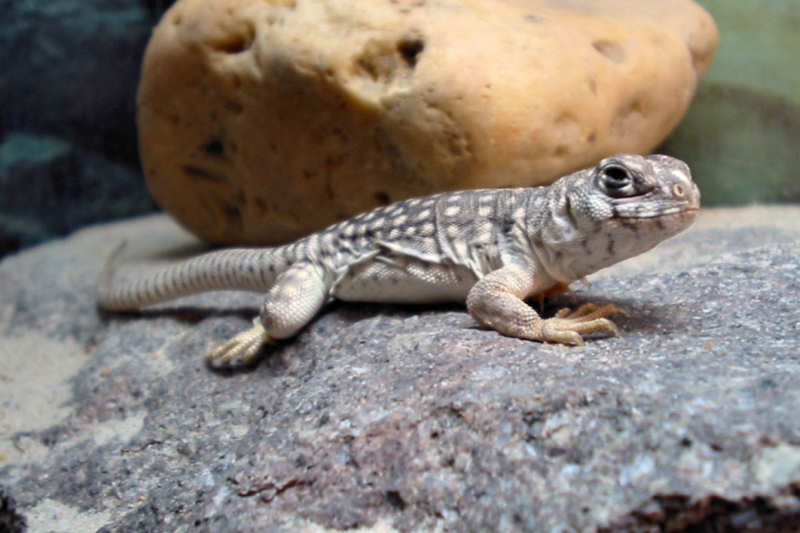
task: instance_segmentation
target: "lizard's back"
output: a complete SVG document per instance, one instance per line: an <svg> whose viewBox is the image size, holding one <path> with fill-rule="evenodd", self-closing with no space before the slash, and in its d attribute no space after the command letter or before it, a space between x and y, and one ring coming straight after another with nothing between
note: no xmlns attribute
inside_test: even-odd
<svg viewBox="0 0 800 533"><path fill-rule="evenodd" d="M409 200L373 210L329 228L298 245L307 250L299 255L308 255L311 250L318 250L323 267L334 275L329 292L332 297L353 301L411 302L462 301L477 280L503 265L506 258L519 256L518 246L524 246L526 241L520 238L530 197L547 189L500 189L465 191Z"/></svg>

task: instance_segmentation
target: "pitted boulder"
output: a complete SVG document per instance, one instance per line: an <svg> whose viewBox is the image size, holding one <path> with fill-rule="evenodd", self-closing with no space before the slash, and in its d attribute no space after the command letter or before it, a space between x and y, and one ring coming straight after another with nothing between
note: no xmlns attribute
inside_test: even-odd
<svg viewBox="0 0 800 533"><path fill-rule="evenodd" d="M617 152L648 152L664 139L686 111L699 78L711 61L718 39L711 16L689 0L522 1L504 0L359 2L323 0L180 0L164 15L147 48L139 94L139 130L142 159L150 188L159 203L187 227L210 242L268 244L287 241L379 204L451 189L542 184Z"/></svg>

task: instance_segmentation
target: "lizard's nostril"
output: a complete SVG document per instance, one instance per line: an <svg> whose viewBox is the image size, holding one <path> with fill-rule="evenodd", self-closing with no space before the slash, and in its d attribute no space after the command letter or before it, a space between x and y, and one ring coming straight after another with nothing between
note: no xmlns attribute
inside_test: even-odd
<svg viewBox="0 0 800 533"><path fill-rule="evenodd" d="M673 192L676 197L683 198L685 193L685 188L681 185L677 184L673 186Z"/></svg>

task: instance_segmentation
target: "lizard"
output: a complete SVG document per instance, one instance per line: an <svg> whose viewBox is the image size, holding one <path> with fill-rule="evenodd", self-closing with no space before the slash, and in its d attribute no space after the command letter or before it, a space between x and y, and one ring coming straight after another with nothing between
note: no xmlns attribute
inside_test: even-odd
<svg viewBox="0 0 800 533"><path fill-rule="evenodd" d="M571 282L651 248L692 224L700 205L700 193L685 162L665 155L620 154L605 158L595 166L566 175L548 186L466 190L410 199L376 208L288 244L274 247L221 249L190 258L152 274L114 283L115 252L106 264L98 289L98 307L113 311L132 310L185 295L215 290L245 290L265 293L263 304L251 327L238 334L205 356L209 366L219 368L253 363L266 343L294 336L331 300L407 303L463 302L476 322L509 337L580 346L584 334L601 331L619 335L618 327L607 317L625 311L613 304L599 306L588 302L573 310L565 307L549 318L543 318L524 299L567 290Z"/></svg>

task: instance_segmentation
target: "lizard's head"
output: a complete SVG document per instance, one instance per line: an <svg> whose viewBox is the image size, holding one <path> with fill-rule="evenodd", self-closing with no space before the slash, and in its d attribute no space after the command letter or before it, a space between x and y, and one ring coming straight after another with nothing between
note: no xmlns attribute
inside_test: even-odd
<svg viewBox="0 0 800 533"><path fill-rule="evenodd" d="M641 253L690 226L700 206L700 193L692 178L688 166L680 160L664 155L643 156L628 154L620 154L603 159L596 167L572 175L566 184L567 208L572 225L577 229L570 244L563 243L577 252L585 254L583 260L592 268L606 266Z"/></svg>
<svg viewBox="0 0 800 533"><path fill-rule="evenodd" d="M589 187L585 189L586 194L584 207L595 221L614 220L625 222L652 224L659 227L663 224L680 231L691 224L700 205L700 191L692 180L689 168L683 161L664 155L643 156L630 154L619 154L601 160L595 168L591 170Z"/></svg>

